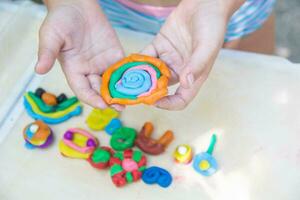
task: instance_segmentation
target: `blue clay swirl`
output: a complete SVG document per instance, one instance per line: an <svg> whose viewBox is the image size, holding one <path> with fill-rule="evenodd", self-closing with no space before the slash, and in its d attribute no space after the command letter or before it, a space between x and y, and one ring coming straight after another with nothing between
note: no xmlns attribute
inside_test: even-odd
<svg viewBox="0 0 300 200"><path fill-rule="evenodd" d="M151 75L147 72L145 70L137 69L132 69L134 70L129 70L124 73L120 81L119 80L115 86L115 87L117 91L123 94L130 95L135 95L137 96L146 92L151 88L152 84L151 79Z"/></svg>

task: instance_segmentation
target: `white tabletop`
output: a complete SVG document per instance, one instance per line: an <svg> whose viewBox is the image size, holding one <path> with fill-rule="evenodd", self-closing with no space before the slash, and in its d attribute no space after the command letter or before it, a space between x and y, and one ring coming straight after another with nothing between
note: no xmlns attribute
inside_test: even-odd
<svg viewBox="0 0 300 200"><path fill-rule="evenodd" d="M88 129L84 122L91 108L85 105L82 116L74 118L62 124L51 126L55 134L55 142L48 150L25 150L22 134L22 130L26 124L32 121L22 108L22 99L14 94L5 93L5 97L1 96L2 110L6 105L3 100L7 97L15 102L8 112L7 120L3 120L0 129L0 200L37 199L132 199L144 200L151 199L241 199L245 200L256 199L260 200L273 199L298 200L300 196L300 89L300 67L283 59L276 57L229 51L222 51L213 69L209 78L194 101L186 110L178 112L165 111L145 106L131 106L122 113L121 118L125 125L139 130L145 121L152 121L155 125L155 135L159 136L167 129L173 129L176 138L164 154L159 156L148 156L150 166L155 165L163 167L169 170L173 176L175 182L167 189L162 189L157 186L148 186L141 181L118 190L112 183L108 171L99 171L94 169L84 160L67 159L61 156L58 150L58 142L67 128L72 127L80 127ZM31 22L25 21L28 32L24 38L23 43L13 44L17 37L14 33L6 41L13 41L9 46L11 51L1 51L0 57L6 59L5 63L0 59L0 66L7 65L16 67L14 73L1 71L0 80L4 80L4 74L17 74L13 76L22 78L21 71L28 66L32 74L37 42L36 31L42 18L38 16ZM220 166L220 170L214 175L210 177L204 177L194 171L190 165L183 165L175 164L171 155L177 144L189 143L197 154L206 149L213 131L217 134L218 138L214 155ZM57 64L54 69L45 77L32 77L23 81L28 82L27 87L19 88L15 85L1 84L4 90L16 90L15 94L40 86L57 93L63 92L72 95ZM119 34L127 52L136 52L151 40L150 36L135 33L123 30L118 30ZM103 132L91 132L100 139L101 145L107 145L110 137ZM33 8L27 4L22 9L29 11ZM7 56L13 56L24 59L8 59ZM4 34L0 31L0 42ZM22 24L20 18L17 24ZM15 50L16 54L9 53Z"/></svg>

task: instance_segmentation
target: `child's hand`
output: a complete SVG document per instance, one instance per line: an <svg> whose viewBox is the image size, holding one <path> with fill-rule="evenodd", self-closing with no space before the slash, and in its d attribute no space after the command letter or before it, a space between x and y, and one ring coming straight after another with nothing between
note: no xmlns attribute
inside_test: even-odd
<svg viewBox="0 0 300 200"><path fill-rule="evenodd" d="M56 59L58 58L70 86L76 95L84 102L89 104L94 107L103 108L107 106L99 94L100 90L100 75L104 72L105 68L116 62L124 56L123 50L115 32L102 12L96 0L46 0L49 12L40 30L39 49L39 56L36 68L36 72L42 74L47 73L52 67ZM115 109L122 109L121 105L114 105Z"/></svg>
<svg viewBox="0 0 300 200"><path fill-rule="evenodd" d="M165 97L157 102L156 106L164 109L175 110L182 109L186 107L196 95L202 84L206 80L219 51L222 46L226 29L226 25L229 18L234 9L238 8L237 4L241 5L243 1L239 0L183 0L171 14L162 28L154 40L143 52L144 53L161 59L166 62L172 71L172 78L171 83L181 82L175 94Z"/></svg>

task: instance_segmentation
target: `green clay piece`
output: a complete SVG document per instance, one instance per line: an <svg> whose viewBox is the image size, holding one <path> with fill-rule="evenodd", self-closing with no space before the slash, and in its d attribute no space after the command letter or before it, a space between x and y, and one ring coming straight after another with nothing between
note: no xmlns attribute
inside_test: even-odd
<svg viewBox="0 0 300 200"><path fill-rule="evenodd" d="M140 151L134 151L133 154L133 159L135 162L139 162L141 160L142 156L142 152Z"/></svg>
<svg viewBox="0 0 300 200"><path fill-rule="evenodd" d="M125 176L128 183L132 183L133 181L133 177L131 172L127 172Z"/></svg>
<svg viewBox="0 0 300 200"><path fill-rule="evenodd" d="M146 168L146 166L141 166L138 170L138 171L143 172Z"/></svg>
<svg viewBox="0 0 300 200"><path fill-rule="evenodd" d="M211 155L212 155L212 154L214 150L215 145L217 140L217 136L214 134L213 133L209 147L206 152L207 153Z"/></svg>
<svg viewBox="0 0 300 200"><path fill-rule="evenodd" d="M95 150L92 156L92 160L94 163L98 163L105 162L109 161L110 157L111 157L109 152L106 151L102 149L98 149L96 150Z"/></svg>
<svg viewBox="0 0 300 200"><path fill-rule="evenodd" d="M154 68L156 72L157 76L157 79L159 79L161 75L161 73L157 67L149 63L145 62L131 62L125 64L113 72L110 78L109 84L109 88L110 94L113 98L122 98L135 100L138 97L134 95L129 95L118 92L115 88L116 83L121 79L123 74L130 68L141 65L148 65Z"/></svg>
<svg viewBox="0 0 300 200"><path fill-rule="evenodd" d="M71 97L61 103L56 106L56 110L59 111L65 110L67 108L78 102L78 98L74 96L75 97Z"/></svg>
<svg viewBox="0 0 300 200"><path fill-rule="evenodd" d="M114 155L114 157L121 159L119 160L124 160L124 157L122 152L116 152Z"/></svg>
<svg viewBox="0 0 300 200"><path fill-rule="evenodd" d="M137 134L134 128L122 127L118 129L113 133L113 134L110 141L110 144L113 149L117 151L122 151L129 148L133 147L135 139Z"/></svg>
<svg viewBox="0 0 300 200"><path fill-rule="evenodd" d="M59 111L65 110L67 108L78 102L78 101L77 97L72 97L59 104L55 106L50 106L44 103L44 101L33 93L34 92L28 92L29 97L35 102L41 111L45 113L49 113Z"/></svg>
<svg viewBox="0 0 300 200"><path fill-rule="evenodd" d="M113 176L123 171L123 169L120 165L116 164L115 164L111 167L110 171L110 175Z"/></svg>

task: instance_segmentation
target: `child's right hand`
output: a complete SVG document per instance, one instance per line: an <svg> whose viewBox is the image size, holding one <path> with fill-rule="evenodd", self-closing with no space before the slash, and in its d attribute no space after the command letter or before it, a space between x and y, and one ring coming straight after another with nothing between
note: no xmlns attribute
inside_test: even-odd
<svg viewBox="0 0 300 200"><path fill-rule="evenodd" d="M94 107L103 108L107 106L99 94L100 89L100 77L106 68L120 59L124 57L124 53L116 34L107 20L96 0L49 0L45 2L49 10L48 14L41 27L39 37L39 46L38 61L36 65L36 72L40 74L45 74L52 68L56 59L59 60L68 82L71 88L80 100ZM113 105L118 111L124 107L120 105Z"/></svg>

